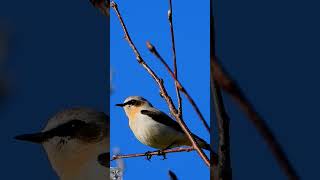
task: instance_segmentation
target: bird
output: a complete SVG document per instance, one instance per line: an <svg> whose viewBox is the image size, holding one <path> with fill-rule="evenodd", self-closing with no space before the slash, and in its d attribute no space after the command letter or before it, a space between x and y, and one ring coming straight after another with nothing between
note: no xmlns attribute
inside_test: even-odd
<svg viewBox="0 0 320 180"><path fill-rule="evenodd" d="M191 142L178 123L165 113L152 106L150 102L144 98L140 96L128 96L123 103L115 105L123 108L127 117L129 121L129 126L136 138L143 144L163 151L170 148L182 146L192 146ZM204 140L194 134L192 135L201 148L211 151L210 145Z"/></svg>
<svg viewBox="0 0 320 180"><path fill-rule="evenodd" d="M104 180L110 178L109 167L109 160L110 156L109 145L109 134L110 130L109 125L109 117L103 112L99 112L89 108L80 107L82 108L71 108L59 112L52 117L41 132L16 136L15 139L40 144L43 146L53 169L59 177L60 180Z"/></svg>

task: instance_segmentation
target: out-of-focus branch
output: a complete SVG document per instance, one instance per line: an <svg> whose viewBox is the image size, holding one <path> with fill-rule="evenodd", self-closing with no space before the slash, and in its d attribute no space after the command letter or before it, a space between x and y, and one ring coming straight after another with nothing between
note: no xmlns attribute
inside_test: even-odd
<svg viewBox="0 0 320 180"><path fill-rule="evenodd" d="M139 157L146 156L151 156L149 155L153 156L154 155L163 156L163 154L173 153L180 152L189 152L195 150L193 147L189 147L183 148L179 147L181 148L175 148L164 150L159 153L159 151L155 151L144 153L140 153L124 155L114 155L111 160L111 161L120 159L129 158Z"/></svg>
<svg viewBox="0 0 320 180"><path fill-rule="evenodd" d="M280 166L287 176L291 179L299 179L298 175L290 162L287 157L280 144L273 134L271 130L265 122L265 121L255 109L254 107L246 97L238 85L224 69L217 60L213 60L213 62L211 65L213 69L213 75L214 79L221 88L225 91L237 102L240 107L249 118L250 121L256 128L266 142L272 153L276 159ZM217 58L212 57L215 59Z"/></svg>
<svg viewBox="0 0 320 180"><path fill-rule="evenodd" d="M220 87L214 79L214 71L213 66L210 66L210 70L211 72L210 76L211 88L211 92L213 96L213 100L215 109L215 113L217 118L217 124L219 141L218 142L218 157L217 176L219 180L232 180L232 172L230 152L230 126L229 124L230 120L225 109L221 92ZM214 18L212 10L210 13L210 40L211 48L210 57L216 57L215 44L215 33ZM211 58L210 65L212 62L213 58Z"/></svg>
<svg viewBox="0 0 320 180"><path fill-rule="evenodd" d="M177 176L176 175L173 171L172 172L170 169L168 173L171 180L178 180Z"/></svg>
<svg viewBox="0 0 320 180"><path fill-rule="evenodd" d="M192 145L196 150L201 158L203 159L207 166L211 166L208 158L201 148L199 146L197 142L196 142L189 129L186 125L175 106L172 101L172 99L168 94L166 88L164 87L163 80L158 77L154 72L146 63L141 56L139 52L130 37L121 15L115 2L111 2L111 6L114 10L116 13L122 27L125 35L125 39L127 40L135 55L138 62L151 76L156 82L158 84L160 91L161 95L165 100L170 110L170 112L174 117L177 121L190 140L192 144Z"/></svg>
<svg viewBox="0 0 320 180"><path fill-rule="evenodd" d="M198 115L203 124L207 130L209 132L210 132L210 128L208 124L205 120L204 117L200 111L200 110L193 99L188 92L180 82L179 80L175 79L175 77L174 73L166 62L163 58L159 53L155 47L149 41L145 44L147 44L147 47L152 54L156 56L165 67L171 76L176 82L177 80L177 85L180 91L183 93L190 103L195 111Z"/></svg>
<svg viewBox="0 0 320 180"><path fill-rule="evenodd" d="M89 0L93 6L99 9L104 15L109 16L110 4L110 0Z"/></svg>
<svg viewBox="0 0 320 180"><path fill-rule="evenodd" d="M230 131L229 123L230 121L228 116L225 110L223 101L220 89L216 82L213 80L213 91L213 95L215 108L217 119L218 134L219 138L218 149L218 158L219 156L217 171L217 176L218 176L220 180L231 180L232 178L231 158L230 157L230 135L229 131Z"/></svg>

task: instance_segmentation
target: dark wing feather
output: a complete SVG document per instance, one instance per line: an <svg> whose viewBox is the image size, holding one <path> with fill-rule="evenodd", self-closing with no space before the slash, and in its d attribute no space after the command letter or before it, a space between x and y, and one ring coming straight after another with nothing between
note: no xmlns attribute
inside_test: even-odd
<svg viewBox="0 0 320 180"><path fill-rule="evenodd" d="M147 110L141 110L141 112L142 114L147 115L159 123L163 124L167 126L169 126L180 132L184 133L182 129L178 123L179 122L174 121L174 120L164 113L160 112L161 111L155 112Z"/></svg>
<svg viewBox="0 0 320 180"><path fill-rule="evenodd" d="M182 133L184 133L184 132L178 122L174 121L174 120L164 113L163 113L160 111L152 112L154 111L145 110L141 110L141 112L142 114L150 116L151 118L159 123L169 126ZM209 144L205 143L207 142L203 140L203 139L192 133L192 136L196 139L203 144L202 147L203 148L209 150L211 149Z"/></svg>

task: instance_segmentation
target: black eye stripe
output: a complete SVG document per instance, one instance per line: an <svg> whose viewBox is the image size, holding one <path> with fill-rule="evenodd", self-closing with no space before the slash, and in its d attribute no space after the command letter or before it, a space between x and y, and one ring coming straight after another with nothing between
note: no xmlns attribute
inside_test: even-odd
<svg viewBox="0 0 320 180"><path fill-rule="evenodd" d="M131 100L123 104L128 105L137 105L141 104L141 102L136 100Z"/></svg>
<svg viewBox="0 0 320 180"><path fill-rule="evenodd" d="M87 126L87 123L83 121L79 120L72 120L68 122L50 130L46 132L48 138L51 138L55 136L64 137L68 136L72 137L76 135L76 133Z"/></svg>

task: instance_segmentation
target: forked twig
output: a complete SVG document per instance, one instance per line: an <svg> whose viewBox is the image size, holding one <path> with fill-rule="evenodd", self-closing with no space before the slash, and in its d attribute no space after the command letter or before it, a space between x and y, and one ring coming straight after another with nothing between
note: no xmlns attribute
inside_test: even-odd
<svg viewBox="0 0 320 180"><path fill-rule="evenodd" d="M121 15L115 2L111 2L111 7L113 8L116 13L121 25L125 35L125 39L127 40L135 55L138 62L151 76L156 82L158 84L160 91L161 95L165 100L170 110L170 112L174 117L177 121L190 140L192 144L192 145L196 150L202 159L203 159L207 166L210 166L210 162L207 156L206 155L195 140L190 131L184 122L178 111L173 103L171 98L168 94L166 88L164 87L163 80L158 77L154 72L146 63L141 56L130 37Z"/></svg>
<svg viewBox="0 0 320 180"><path fill-rule="evenodd" d="M210 132L210 128L208 124L204 118L204 117L200 111L200 110L193 99L188 92L180 82L179 80L175 79L175 77L174 73L166 62L163 58L159 53L155 47L149 41L146 43L147 47L151 53L159 59L159 60L165 67L171 76L176 82L177 80L177 85L179 89L185 96L188 100L194 109L195 111L198 115L201 121L207 130L209 132Z"/></svg>

